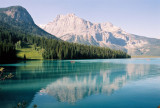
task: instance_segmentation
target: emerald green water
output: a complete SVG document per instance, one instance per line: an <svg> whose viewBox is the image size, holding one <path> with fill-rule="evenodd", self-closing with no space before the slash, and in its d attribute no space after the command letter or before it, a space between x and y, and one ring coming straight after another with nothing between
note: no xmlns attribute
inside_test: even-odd
<svg viewBox="0 0 160 108"><path fill-rule="evenodd" d="M17 103L24 101L27 102L27 108L33 108L34 103L40 108L157 108L158 105L160 105L160 58L147 58L145 59L108 59L94 60L96 59L88 60L70 60L54 61L50 60L38 61L26 61L20 62L13 64L0 64L0 67L4 67L6 72L15 74L13 78L8 80L0 81L0 108L12 108L17 105Z"/></svg>

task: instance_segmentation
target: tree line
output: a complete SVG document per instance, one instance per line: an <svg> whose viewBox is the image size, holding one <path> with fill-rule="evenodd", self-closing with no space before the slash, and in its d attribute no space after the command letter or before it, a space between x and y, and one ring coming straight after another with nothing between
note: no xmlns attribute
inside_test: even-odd
<svg viewBox="0 0 160 108"><path fill-rule="evenodd" d="M6 43L1 41L0 44L0 60L4 60L17 59L16 55L16 51L15 46L11 43Z"/></svg>
<svg viewBox="0 0 160 108"><path fill-rule="evenodd" d="M103 47L91 46L85 45L74 43L70 43L62 41L52 40L46 40L46 43L44 47L45 50L43 54L43 58L48 59L94 59L92 58L97 59L101 59L118 58L129 58L130 56L126 53L122 51L118 50L112 50L108 48Z"/></svg>
<svg viewBox="0 0 160 108"><path fill-rule="evenodd" d="M22 33L19 31L15 31L14 29L10 28L6 30L1 27L0 28L0 60L10 59L17 59L16 56L16 48L20 48L23 47L21 43L23 42L26 43L37 46L38 47L40 47L45 50L44 51L42 55L44 59L99 59L118 58L130 58L130 55L122 51L118 50L112 50L108 48L93 46L84 45L80 44L74 43L65 42L60 40L50 39L33 35Z"/></svg>

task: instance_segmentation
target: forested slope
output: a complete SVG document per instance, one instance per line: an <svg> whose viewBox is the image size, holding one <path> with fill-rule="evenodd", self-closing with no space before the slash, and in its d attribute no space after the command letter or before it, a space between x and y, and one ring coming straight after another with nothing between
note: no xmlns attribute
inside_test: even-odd
<svg viewBox="0 0 160 108"><path fill-rule="evenodd" d="M83 59L100 58L98 59L107 58L126 58L130 57L127 53L120 51L112 50L108 48L104 48L100 47L83 45L74 43L65 42L60 40L50 39L49 39L45 37L41 37L28 34L24 34L23 32L17 30L17 29L6 24L2 24L4 22L0 22L2 25L0 27L0 53L1 57L0 58L5 60L6 59L16 59L15 54L16 56L16 46L19 45L21 48L26 47L22 45L24 44L17 44L20 42L22 43L26 43L32 45L36 46L34 47L39 47L44 50L43 51L42 55L44 59ZM5 26L2 26L3 25Z"/></svg>

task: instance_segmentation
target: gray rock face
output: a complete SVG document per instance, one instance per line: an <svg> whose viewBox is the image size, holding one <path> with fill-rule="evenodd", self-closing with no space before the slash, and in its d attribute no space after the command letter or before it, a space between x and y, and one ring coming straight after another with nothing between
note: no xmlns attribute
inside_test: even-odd
<svg viewBox="0 0 160 108"><path fill-rule="evenodd" d="M108 22L106 23L93 23L91 22L78 17L76 15L72 14L69 14L65 15L59 15L55 18L53 22L51 22L46 25L41 26L44 30L52 34L65 41L78 43L90 45L94 45L104 47L110 47L110 48L123 50L127 52L132 55L149 55L156 56L160 55L160 41L159 39L155 39L139 36L133 34L127 33L120 28L115 26L112 24ZM154 52L153 50L154 48Z"/></svg>

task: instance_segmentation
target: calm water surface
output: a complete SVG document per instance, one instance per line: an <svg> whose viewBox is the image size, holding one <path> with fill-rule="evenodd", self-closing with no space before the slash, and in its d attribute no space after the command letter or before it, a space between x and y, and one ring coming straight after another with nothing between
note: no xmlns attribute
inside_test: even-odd
<svg viewBox="0 0 160 108"><path fill-rule="evenodd" d="M0 108L13 108L18 103L23 101L27 101L27 108L33 108L33 104L37 104L38 108L102 108L157 108L158 105L160 105L160 58L146 58L144 59L120 59L82 60L70 60L54 61L50 60L38 61L31 61L21 62L14 64L1 64L0 67L4 67L6 72L15 74L11 80L0 81Z"/></svg>

